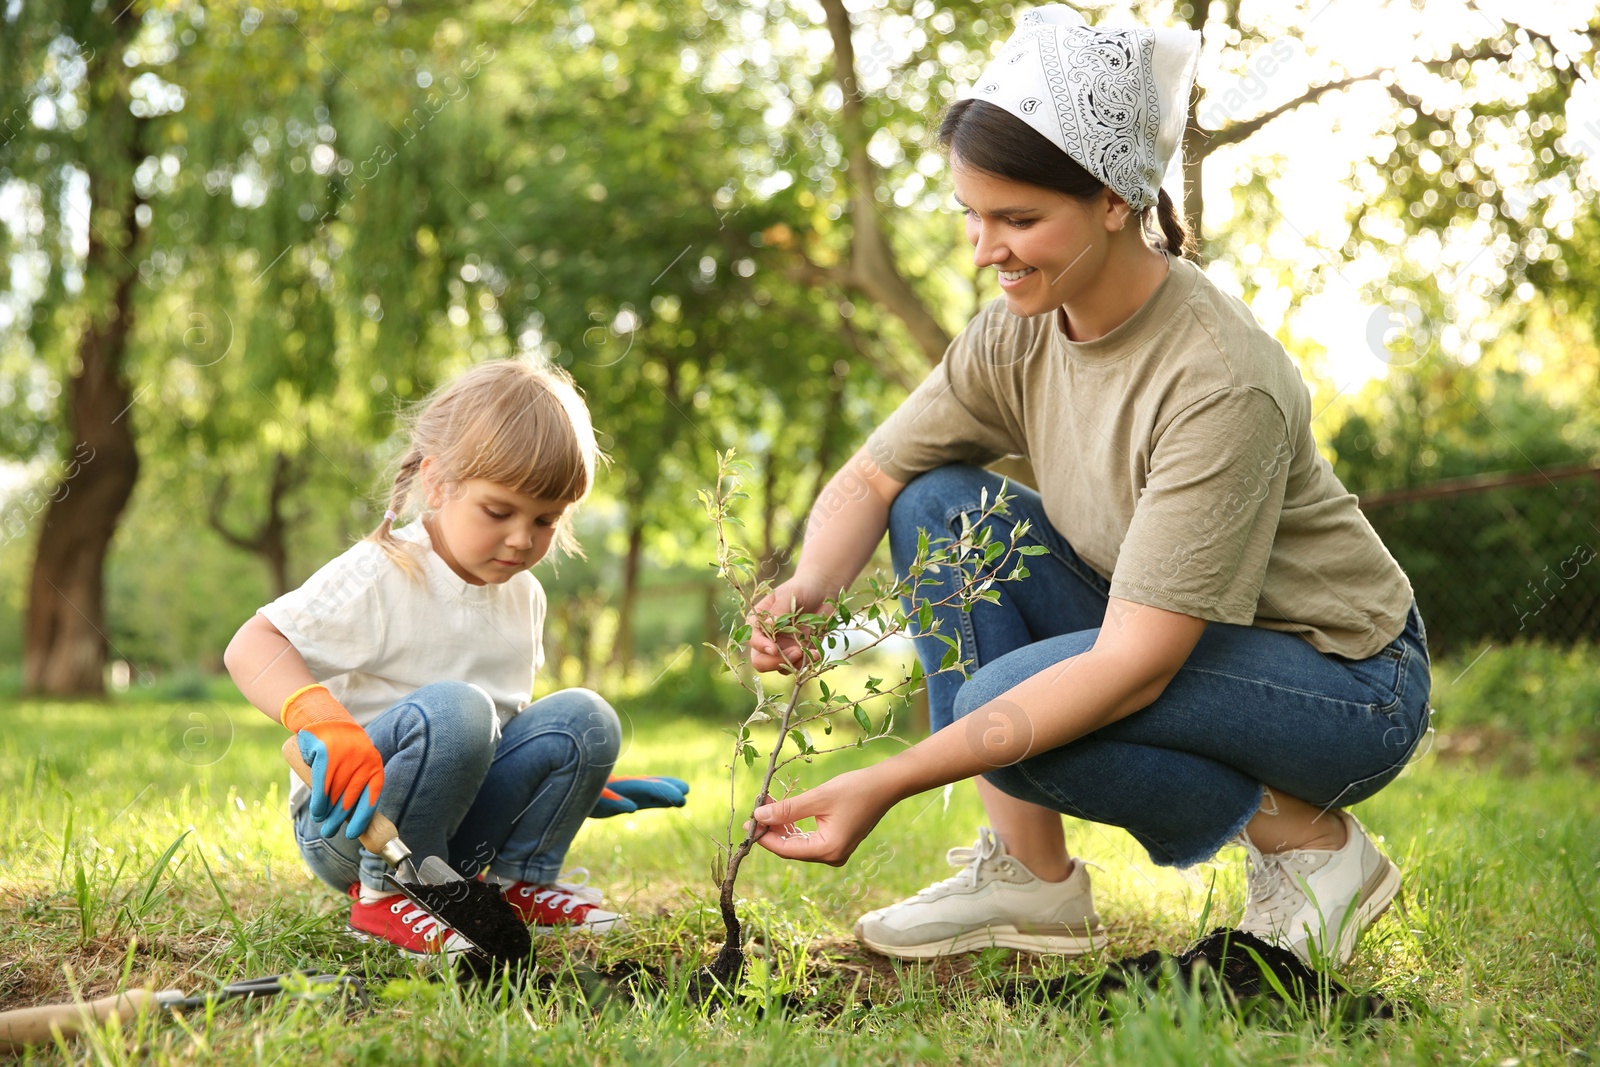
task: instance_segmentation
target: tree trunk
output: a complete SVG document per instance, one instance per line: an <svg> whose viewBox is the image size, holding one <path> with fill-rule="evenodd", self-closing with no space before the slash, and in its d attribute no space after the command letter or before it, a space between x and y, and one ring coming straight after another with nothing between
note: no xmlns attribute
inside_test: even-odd
<svg viewBox="0 0 1600 1067"><path fill-rule="evenodd" d="M280 451L275 454L263 521L250 533L238 533L228 527L221 516L229 491L229 479L224 475L211 498L208 511L208 523L227 543L258 556L268 565L276 597L290 591L287 563L287 533L299 519L291 520L284 515L283 507L286 496L304 481L307 469L303 458L292 459Z"/></svg>
<svg viewBox="0 0 1600 1067"><path fill-rule="evenodd" d="M628 510L628 542L623 564L622 584L618 604L617 633L610 662L612 666L625 669L634 659L634 631L644 530L644 510L641 502L635 500Z"/></svg>
<svg viewBox="0 0 1600 1067"><path fill-rule="evenodd" d="M722 620L719 608L719 598L723 589L716 583L707 583L704 588L703 613L702 619L703 633L703 643L694 650L695 658L705 663L717 663L717 658L708 646L720 644L727 637L722 631Z"/></svg>
<svg viewBox="0 0 1600 1067"><path fill-rule="evenodd" d="M834 470L835 457L833 444L843 420L845 401L845 378L834 374L828 379L829 397L819 426L814 463L817 469L816 479L810 499L814 501L819 498ZM809 511L800 511L793 516L784 545L776 551L770 571L764 568L762 573L772 575L775 581L779 571L792 566L800 551L809 517Z"/></svg>
<svg viewBox="0 0 1600 1067"><path fill-rule="evenodd" d="M90 219L101 219L108 204L118 208L110 245L100 226L91 225L83 275L91 294L102 286L108 297L107 306L91 311L76 348L77 367L68 387L68 420L73 446L65 477L44 514L30 585L24 637L23 687L25 694L103 697L106 646L103 593L104 562L121 515L137 481L139 462L128 410L134 401L124 373L124 360L134 321L134 288L139 282L134 250L139 234L135 211L143 203L130 178L142 156L141 137L143 121L127 118L123 158L89 171ZM126 91L110 93L112 102L127 111ZM120 48L106 62L122 63Z"/></svg>
<svg viewBox="0 0 1600 1067"><path fill-rule="evenodd" d="M578 661L580 684L587 688L598 688L598 672L594 659L594 637L592 620L601 609L601 605L596 597L587 595L582 597L571 597L566 599L567 630Z"/></svg>
<svg viewBox="0 0 1600 1067"><path fill-rule="evenodd" d="M787 563L787 548L780 557L780 551L775 539L775 527L778 504L778 458L773 447L769 446L762 458L763 482L761 555L756 574L758 579L777 581L777 576Z"/></svg>
<svg viewBox="0 0 1600 1067"><path fill-rule="evenodd" d="M932 367L940 362L952 338L898 270L893 253L880 224L875 170L867 153L868 138L855 70L851 20L842 0L821 0L834 49L835 75L843 96L841 137L847 152L852 228L850 276L851 284L900 319Z"/></svg>
<svg viewBox="0 0 1600 1067"><path fill-rule="evenodd" d="M1191 91L1184 142L1182 146L1183 198L1182 209L1186 225L1193 238L1197 257L1203 253L1203 234L1202 227L1204 193L1202 176L1204 160L1209 153L1208 136L1199 126L1198 117L1199 93ZM1209 4L1192 0L1187 12L1189 27L1197 32L1203 31L1208 16ZM1230 4L1230 20L1237 22L1237 4Z"/></svg>

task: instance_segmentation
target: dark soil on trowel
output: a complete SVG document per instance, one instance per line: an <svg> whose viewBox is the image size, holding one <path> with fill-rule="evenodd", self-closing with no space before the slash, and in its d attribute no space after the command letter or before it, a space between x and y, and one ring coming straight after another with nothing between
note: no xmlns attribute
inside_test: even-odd
<svg viewBox="0 0 1600 1067"><path fill-rule="evenodd" d="M1286 1004L1314 1008L1326 1006L1332 1015L1348 1021L1393 1017L1393 1006L1382 996L1357 994L1335 976L1314 971L1291 952L1241 931L1219 927L1174 957L1157 950L1110 964L1103 972L1041 979L1014 979L1001 991L1008 1003L1051 1003L1080 1002L1088 998L1105 999L1116 993L1154 990L1164 982L1220 995L1247 1011L1274 1011Z"/></svg>
<svg viewBox="0 0 1600 1067"><path fill-rule="evenodd" d="M477 945L482 951L470 951L457 958L457 973L459 978L482 980L493 978L509 968L515 983L534 971L535 960L530 932L514 907L503 898L499 886L475 880L463 880L436 884L406 883L406 890L445 923Z"/></svg>

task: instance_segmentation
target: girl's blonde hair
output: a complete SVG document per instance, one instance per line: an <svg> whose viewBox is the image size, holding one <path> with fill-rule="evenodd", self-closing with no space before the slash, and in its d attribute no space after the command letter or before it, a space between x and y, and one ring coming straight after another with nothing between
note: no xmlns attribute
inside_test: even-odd
<svg viewBox="0 0 1600 1067"><path fill-rule="evenodd" d="M396 519L385 518L365 540L374 542L409 575L419 579L423 572L408 545L392 535L394 523L406 517L412 496L426 501L417 476L424 458L434 458L430 471L446 494L468 479L481 478L534 498L577 504L589 492L599 454L588 410L567 372L545 362L512 359L482 362L443 385L400 418L409 445L398 457L386 508ZM583 555L571 527L575 508L569 508L557 527L553 546L568 555Z"/></svg>

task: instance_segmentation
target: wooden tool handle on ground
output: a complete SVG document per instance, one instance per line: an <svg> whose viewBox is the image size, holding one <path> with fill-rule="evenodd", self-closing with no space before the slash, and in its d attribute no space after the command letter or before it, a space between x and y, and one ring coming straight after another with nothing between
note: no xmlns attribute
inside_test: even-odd
<svg viewBox="0 0 1600 1067"><path fill-rule="evenodd" d="M367 829L359 838L360 844L370 852L379 855L384 854L385 847L398 836L398 829L385 815L375 811ZM300 753L295 737L291 735L281 748L282 756L300 780L309 787L312 781L311 769Z"/></svg>
<svg viewBox="0 0 1600 1067"><path fill-rule="evenodd" d="M152 992L140 989L87 1002L43 1005L0 1013L0 1052L20 1052L24 1046L53 1042L52 1028L58 1029L63 1035L74 1035L89 1026L102 1026L114 1013L123 1022L129 1022L138 1015L140 1008L154 996Z"/></svg>

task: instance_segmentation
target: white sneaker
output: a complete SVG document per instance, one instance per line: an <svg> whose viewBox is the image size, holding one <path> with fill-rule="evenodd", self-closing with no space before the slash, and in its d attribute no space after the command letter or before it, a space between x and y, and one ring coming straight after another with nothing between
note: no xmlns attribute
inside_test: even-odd
<svg viewBox="0 0 1600 1067"><path fill-rule="evenodd" d="M1070 877L1058 884L1041 880L1007 852L1003 843L988 827L982 827L975 847L951 849L947 855L950 864L962 869L955 875L922 890L912 897L862 916L855 925L855 935L865 947L881 954L902 959L921 959L952 955L994 946L1031 952L1077 956L1088 952L1103 942L1093 904L1086 865L1076 860Z"/></svg>
<svg viewBox="0 0 1600 1067"><path fill-rule="evenodd" d="M1339 812L1347 827L1348 841L1338 850L1296 850L1264 855L1242 833L1239 838L1248 853L1247 903L1238 928L1288 950L1310 965L1318 958L1337 968L1349 963L1360 936L1375 923L1397 895L1402 880L1397 866L1379 851L1357 820L1347 812Z"/></svg>

